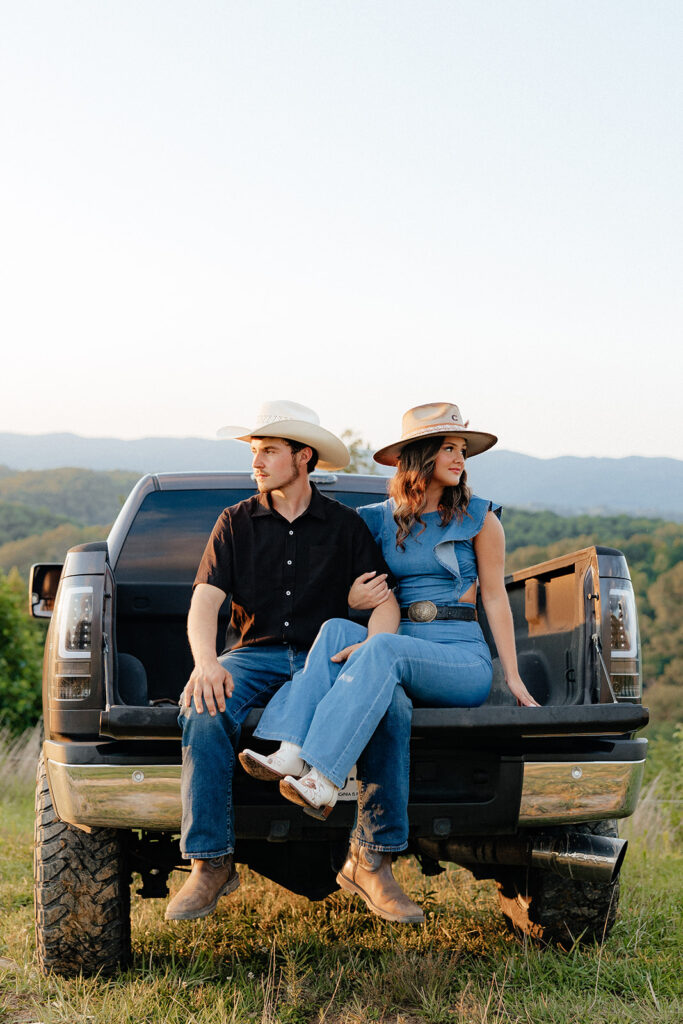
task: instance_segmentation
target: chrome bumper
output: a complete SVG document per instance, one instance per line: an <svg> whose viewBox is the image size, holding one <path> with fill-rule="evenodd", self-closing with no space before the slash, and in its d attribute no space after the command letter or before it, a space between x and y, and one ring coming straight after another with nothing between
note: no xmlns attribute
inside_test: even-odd
<svg viewBox="0 0 683 1024"><path fill-rule="evenodd" d="M519 817L519 826L551 825L626 817L634 813L642 782L645 760L638 761L544 762L525 762Z"/></svg>
<svg viewBox="0 0 683 1024"><path fill-rule="evenodd" d="M58 815L64 822L91 827L132 828L179 832L181 817L180 784L180 765L103 766L65 764L47 758L47 773L53 800ZM641 785L645 761L525 762L519 821L521 827L534 827L630 816L635 809Z"/></svg>

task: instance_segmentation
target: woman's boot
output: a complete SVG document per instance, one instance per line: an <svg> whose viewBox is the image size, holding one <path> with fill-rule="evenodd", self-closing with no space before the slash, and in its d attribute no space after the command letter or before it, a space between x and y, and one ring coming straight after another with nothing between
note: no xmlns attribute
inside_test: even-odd
<svg viewBox="0 0 683 1024"><path fill-rule="evenodd" d="M254 778L264 781L278 781L289 775L297 778L301 776L306 769L306 764L299 756L301 747L289 742L282 742L279 748L273 753L266 755L246 748L238 755L240 763L246 772Z"/></svg>

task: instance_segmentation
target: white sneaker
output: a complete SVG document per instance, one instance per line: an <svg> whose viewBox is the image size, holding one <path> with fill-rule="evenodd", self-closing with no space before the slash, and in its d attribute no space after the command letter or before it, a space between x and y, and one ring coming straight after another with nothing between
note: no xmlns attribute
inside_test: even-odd
<svg viewBox="0 0 683 1024"><path fill-rule="evenodd" d="M241 765L250 776L263 781L278 781L287 776L298 778L306 769L306 763L297 755L301 748L291 743L283 743L278 750L269 755L265 755L249 749L245 749L238 755Z"/></svg>
<svg viewBox="0 0 683 1024"><path fill-rule="evenodd" d="M289 774L280 782L280 793L287 799L302 806L306 809L311 808L318 812L313 816L326 819L336 804L340 788L336 786L316 769L312 768L306 775L298 779Z"/></svg>

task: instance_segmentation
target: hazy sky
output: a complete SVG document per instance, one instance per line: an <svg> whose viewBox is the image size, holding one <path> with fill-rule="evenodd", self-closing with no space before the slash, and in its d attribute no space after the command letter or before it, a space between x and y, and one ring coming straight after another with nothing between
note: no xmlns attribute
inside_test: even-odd
<svg viewBox="0 0 683 1024"><path fill-rule="evenodd" d="M503 447L535 455L683 455L680 430L683 161L683 4L678 0L239 0L25 0L4 6L0 34L0 329L4 350L0 432L71 431L89 436L212 435L224 422L249 424L261 399L287 397L314 406L330 429L355 428L378 447L397 438L404 409L429 400L455 401L474 426L498 433Z"/></svg>

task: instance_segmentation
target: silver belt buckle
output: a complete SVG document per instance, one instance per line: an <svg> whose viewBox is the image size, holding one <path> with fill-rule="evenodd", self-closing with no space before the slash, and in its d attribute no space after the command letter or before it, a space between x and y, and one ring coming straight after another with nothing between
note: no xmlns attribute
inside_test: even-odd
<svg viewBox="0 0 683 1024"><path fill-rule="evenodd" d="M408 607L408 618L412 621L418 623L425 623L435 621L437 614L437 606L431 601L426 600L414 602Z"/></svg>

